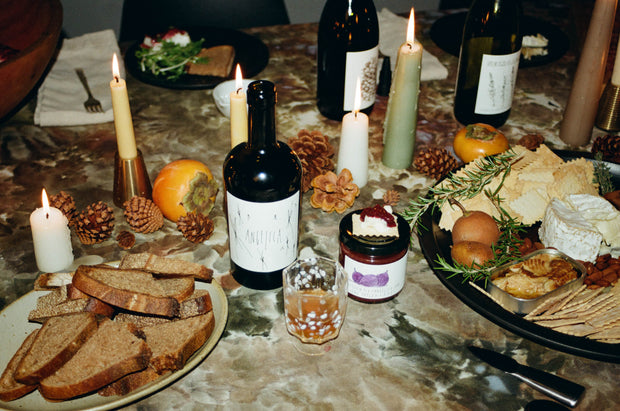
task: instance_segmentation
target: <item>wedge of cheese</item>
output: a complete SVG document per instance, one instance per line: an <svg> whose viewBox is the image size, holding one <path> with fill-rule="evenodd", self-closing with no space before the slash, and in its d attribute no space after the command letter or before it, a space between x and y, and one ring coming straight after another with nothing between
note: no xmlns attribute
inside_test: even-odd
<svg viewBox="0 0 620 411"><path fill-rule="evenodd" d="M539 232L539 237L545 247L554 248L577 260L594 262L598 255L603 237L596 227L584 218L580 212L570 208L563 202L557 198L553 198L546 208L542 223Z"/></svg>

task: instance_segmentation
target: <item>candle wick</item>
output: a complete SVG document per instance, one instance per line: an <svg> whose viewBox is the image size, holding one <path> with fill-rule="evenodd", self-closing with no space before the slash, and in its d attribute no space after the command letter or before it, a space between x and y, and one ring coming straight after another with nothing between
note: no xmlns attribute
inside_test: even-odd
<svg viewBox="0 0 620 411"><path fill-rule="evenodd" d="M49 219L49 213L46 213L46 219Z"/></svg>
<svg viewBox="0 0 620 411"><path fill-rule="evenodd" d="M411 51L413 48L413 42L407 42L407 45Z"/></svg>
<svg viewBox="0 0 620 411"><path fill-rule="evenodd" d="M120 82L119 77L120 76L114 76L114 78L117 84L118 83Z"/></svg>
<svg viewBox="0 0 620 411"><path fill-rule="evenodd" d="M237 87L236 94L238 94L242 91L243 87L239 87L238 89Z"/></svg>
<svg viewBox="0 0 620 411"><path fill-rule="evenodd" d="M355 119L357 119L358 113L357 109L355 112L354 110L354 115Z"/></svg>

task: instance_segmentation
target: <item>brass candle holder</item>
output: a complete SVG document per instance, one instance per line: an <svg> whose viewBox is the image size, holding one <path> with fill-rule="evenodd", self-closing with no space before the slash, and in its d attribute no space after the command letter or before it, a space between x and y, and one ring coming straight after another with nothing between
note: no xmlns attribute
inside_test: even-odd
<svg viewBox="0 0 620 411"><path fill-rule="evenodd" d="M137 157L133 159L121 159L117 151L115 155L114 186L113 191L113 200L116 206L123 208L123 203L135 196L139 196L152 199L152 188L141 151L137 149Z"/></svg>
<svg viewBox="0 0 620 411"><path fill-rule="evenodd" d="M600 99L596 118L595 125L599 128L606 131L616 131L620 130L620 86L616 86L610 82L606 86Z"/></svg>

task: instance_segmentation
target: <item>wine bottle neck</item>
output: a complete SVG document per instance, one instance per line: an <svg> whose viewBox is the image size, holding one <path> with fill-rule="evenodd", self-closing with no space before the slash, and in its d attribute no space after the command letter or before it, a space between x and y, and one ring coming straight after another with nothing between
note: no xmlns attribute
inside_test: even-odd
<svg viewBox="0 0 620 411"><path fill-rule="evenodd" d="M268 81L259 80L251 83L248 88L249 124L249 132L248 147L255 149L260 149L277 144L276 136L275 117L276 89L274 84Z"/></svg>

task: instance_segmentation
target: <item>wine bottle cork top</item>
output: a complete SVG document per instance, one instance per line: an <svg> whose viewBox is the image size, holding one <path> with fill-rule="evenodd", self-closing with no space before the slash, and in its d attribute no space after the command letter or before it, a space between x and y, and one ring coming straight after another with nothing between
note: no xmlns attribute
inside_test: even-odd
<svg viewBox="0 0 620 411"><path fill-rule="evenodd" d="M277 99L276 94L276 88L275 84L269 81L265 80L257 80L249 84L247 91L248 104L253 105L262 105L266 106L275 104Z"/></svg>

